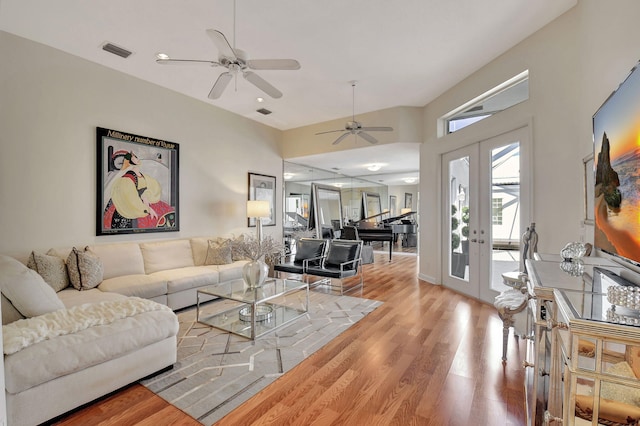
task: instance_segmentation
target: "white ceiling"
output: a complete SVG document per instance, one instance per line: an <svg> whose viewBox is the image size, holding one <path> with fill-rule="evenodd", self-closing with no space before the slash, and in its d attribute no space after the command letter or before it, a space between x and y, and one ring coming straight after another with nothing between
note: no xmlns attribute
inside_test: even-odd
<svg viewBox="0 0 640 426"><path fill-rule="evenodd" d="M291 58L300 61L301 69L294 71L256 71L260 75L285 94L279 99L271 99L242 78L231 84L218 100L209 100L207 96L218 75L227 69L207 66L163 66L155 63L155 55L161 51L175 58L216 60L218 51L204 30L211 28L221 31L234 44L234 0L55 0L0 0L0 29L36 41L195 98L281 130L285 130L351 116L353 107L350 81L357 80L355 112L359 114L399 106L424 106L461 80L574 6L577 0L331 0L236 0L235 46L247 52L250 59ZM127 60L103 51L100 46L108 41L134 52ZM256 112L258 108L270 109L272 114L265 116ZM266 99L261 105L255 99L260 96Z"/></svg>
<svg viewBox="0 0 640 426"><path fill-rule="evenodd" d="M357 176L372 182L388 185L404 185L408 184L402 179L415 178L416 182L411 184L417 184L419 176L419 143L393 143L395 144L374 145L327 154L319 154L289 159L286 161L321 169L347 176ZM294 175L292 180L317 180L317 172L308 173L304 167L300 168L290 167L291 171ZM374 164L380 165L381 169L377 171L371 171L366 168Z"/></svg>

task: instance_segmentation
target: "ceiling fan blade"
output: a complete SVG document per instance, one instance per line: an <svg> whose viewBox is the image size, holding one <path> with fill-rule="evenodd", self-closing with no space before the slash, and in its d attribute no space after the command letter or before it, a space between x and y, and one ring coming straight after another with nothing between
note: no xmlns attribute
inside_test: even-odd
<svg viewBox="0 0 640 426"><path fill-rule="evenodd" d="M232 79L232 74L228 72L223 72L225 73L220 74L214 85L211 90L208 96L211 99L217 99L220 97L227 86Z"/></svg>
<svg viewBox="0 0 640 426"><path fill-rule="evenodd" d="M377 144L378 142L379 141L372 136L362 131L360 131L356 133L359 136L363 139L372 144Z"/></svg>
<svg viewBox="0 0 640 426"><path fill-rule="evenodd" d="M335 140L332 144L332 145L336 145L341 142L341 141L353 133L349 132L346 132Z"/></svg>
<svg viewBox="0 0 640 426"><path fill-rule="evenodd" d="M339 129L341 130L336 130L321 132L315 134L315 135L319 135L323 134L339 132L343 132L346 130L344 129Z"/></svg>
<svg viewBox="0 0 640 426"><path fill-rule="evenodd" d="M208 60L202 60L180 59L156 59L156 63L164 65L181 65L188 64L186 65L196 64L200 64L214 66L220 66L219 62Z"/></svg>
<svg viewBox="0 0 640 426"><path fill-rule="evenodd" d="M360 131L361 130L366 131L393 131L393 128L391 127L361 127Z"/></svg>
<svg viewBox="0 0 640 426"><path fill-rule="evenodd" d="M295 70L300 69L300 65L298 61L293 59L255 59L251 60L247 60L247 64L249 68L257 70Z"/></svg>
<svg viewBox="0 0 640 426"><path fill-rule="evenodd" d="M243 73L244 78L251 83L270 96L274 98L278 98L282 97L282 93L277 89L265 80L256 74L250 71L248 71Z"/></svg>
<svg viewBox="0 0 640 426"><path fill-rule="evenodd" d="M212 29L207 29L206 32L208 36L212 39L218 50L220 55L237 61L236 55L231 45L226 38L222 32Z"/></svg>

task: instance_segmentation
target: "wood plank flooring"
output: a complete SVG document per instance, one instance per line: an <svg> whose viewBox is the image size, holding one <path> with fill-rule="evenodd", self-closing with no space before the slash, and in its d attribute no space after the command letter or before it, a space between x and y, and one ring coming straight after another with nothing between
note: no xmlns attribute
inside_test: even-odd
<svg viewBox="0 0 640 426"><path fill-rule="evenodd" d="M513 426L525 424L522 363L525 347L510 335L507 365L501 363L502 326L494 307L417 279L417 258L413 255L396 254L390 263L386 254L376 253L374 264L365 266L365 284L361 297L385 301L383 305L220 421L216 425L469 425ZM125 389L58 420L56 425L197 425L196 421L138 384Z"/></svg>

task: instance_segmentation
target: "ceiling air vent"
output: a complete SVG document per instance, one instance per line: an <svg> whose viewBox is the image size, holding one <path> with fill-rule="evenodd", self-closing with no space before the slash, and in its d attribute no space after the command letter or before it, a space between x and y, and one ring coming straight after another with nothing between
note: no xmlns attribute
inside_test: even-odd
<svg viewBox="0 0 640 426"><path fill-rule="evenodd" d="M123 58L126 58L132 54L132 52L125 49L117 46L111 43L105 43L102 47L102 49L110 53L114 54Z"/></svg>
<svg viewBox="0 0 640 426"><path fill-rule="evenodd" d="M261 108L257 110L256 111L264 115L268 115L272 113L273 112L269 110L264 108Z"/></svg>

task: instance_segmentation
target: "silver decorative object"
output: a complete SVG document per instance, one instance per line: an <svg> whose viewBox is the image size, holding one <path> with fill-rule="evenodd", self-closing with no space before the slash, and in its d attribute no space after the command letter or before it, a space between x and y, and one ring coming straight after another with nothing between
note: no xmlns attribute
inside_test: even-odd
<svg viewBox="0 0 640 426"><path fill-rule="evenodd" d="M268 276L269 266L264 262L260 260L251 260L243 266L243 272L242 270L243 279L247 285L248 289L253 289L261 287Z"/></svg>
<svg viewBox="0 0 640 426"><path fill-rule="evenodd" d="M571 276L581 276L584 271L584 265L581 259L577 259L572 261L564 261L560 263L560 269L567 273Z"/></svg>
<svg viewBox="0 0 640 426"><path fill-rule="evenodd" d="M268 305L257 305L256 310L255 320L258 322L263 322L268 320L272 318L273 312L273 307ZM246 322L251 321L252 307L248 306L243 308L239 312L239 319Z"/></svg>
<svg viewBox="0 0 640 426"><path fill-rule="evenodd" d="M607 288L607 299L611 304L635 310L640 310L640 287L632 286L615 285Z"/></svg>
<svg viewBox="0 0 640 426"><path fill-rule="evenodd" d="M561 257L566 261L571 261L580 259L585 256L587 252L587 248L585 244L578 242L571 242L566 245L560 252Z"/></svg>

